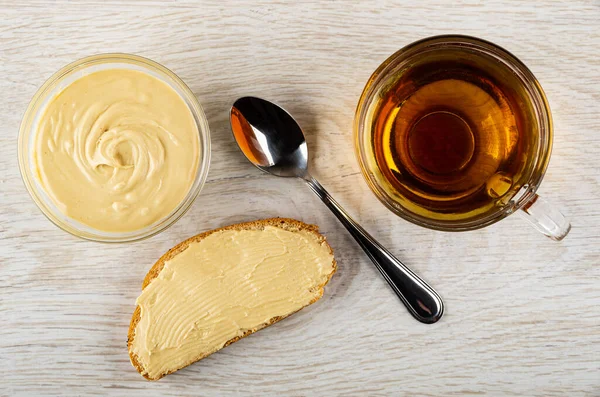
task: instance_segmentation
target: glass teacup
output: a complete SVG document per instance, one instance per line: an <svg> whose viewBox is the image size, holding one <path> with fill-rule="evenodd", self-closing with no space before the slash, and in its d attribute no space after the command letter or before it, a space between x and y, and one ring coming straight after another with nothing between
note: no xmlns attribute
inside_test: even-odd
<svg viewBox="0 0 600 397"><path fill-rule="evenodd" d="M389 57L371 76L360 98L355 119L355 144L361 168L372 191L394 213L418 225L445 231L464 231L485 227L502 219L518 210L538 230L554 240L562 240L570 230L570 224L560 212L536 194L549 162L553 134L550 110L542 88L530 70L512 54L490 42L467 36L436 36L410 44Z"/></svg>

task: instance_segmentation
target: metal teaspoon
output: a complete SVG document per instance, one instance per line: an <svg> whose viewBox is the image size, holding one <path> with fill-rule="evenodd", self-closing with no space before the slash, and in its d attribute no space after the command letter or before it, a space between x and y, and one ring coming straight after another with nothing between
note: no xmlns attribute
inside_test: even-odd
<svg viewBox="0 0 600 397"><path fill-rule="evenodd" d="M233 104L230 115L230 120L233 133L240 148L249 161L264 172L281 177L295 177L303 179L340 221L363 249L410 312L418 321L429 324L437 322L443 314L443 303L439 295L427 284L382 246L348 215L345 211L310 174L308 168L308 151L303 132L292 116L279 106L266 100L254 97L242 97Z"/></svg>

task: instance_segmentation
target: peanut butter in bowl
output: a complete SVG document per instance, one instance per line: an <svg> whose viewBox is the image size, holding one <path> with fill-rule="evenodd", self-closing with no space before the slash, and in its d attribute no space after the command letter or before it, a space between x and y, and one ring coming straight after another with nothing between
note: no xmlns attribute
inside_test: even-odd
<svg viewBox="0 0 600 397"><path fill-rule="evenodd" d="M132 241L155 234L176 221L189 207L201 189L207 174L210 154L208 124L200 106L188 87L171 72L152 61L129 55L110 55L87 58L67 67L73 75L64 79L70 72L58 73L43 86L32 101L21 126L19 152L21 171L29 192L45 214L60 227L80 237L103 241Z"/></svg>
<svg viewBox="0 0 600 397"><path fill-rule="evenodd" d="M73 82L51 101L40 120L35 141L37 170L45 191L66 215L93 228L111 232L130 232L149 226L169 214L183 199L191 187L198 167L199 151L198 129L186 104L173 89L155 77L140 71L121 69L111 69L92 73Z"/></svg>

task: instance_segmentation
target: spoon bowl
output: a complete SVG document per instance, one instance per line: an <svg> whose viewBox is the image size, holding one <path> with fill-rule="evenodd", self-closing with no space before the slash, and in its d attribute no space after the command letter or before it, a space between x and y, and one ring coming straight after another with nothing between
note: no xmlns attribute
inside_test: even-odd
<svg viewBox="0 0 600 397"><path fill-rule="evenodd" d="M262 99L254 97L244 97L239 99L233 104L231 112L231 123L234 136L240 148L249 161L263 171L282 177L302 177L308 173L308 152L304 135L300 127L289 113L282 108Z"/></svg>

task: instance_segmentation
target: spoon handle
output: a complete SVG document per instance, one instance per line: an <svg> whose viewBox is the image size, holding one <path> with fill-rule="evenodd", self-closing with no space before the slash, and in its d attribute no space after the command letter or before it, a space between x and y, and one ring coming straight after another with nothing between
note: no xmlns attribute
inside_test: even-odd
<svg viewBox="0 0 600 397"><path fill-rule="evenodd" d="M428 285L385 248L381 245L347 214L346 212L312 176L307 175L304 179L316 194L336 216L363 249L410 312L418 321L429 324L437 322L443 314L443 303L439 295Z"/></svg>

